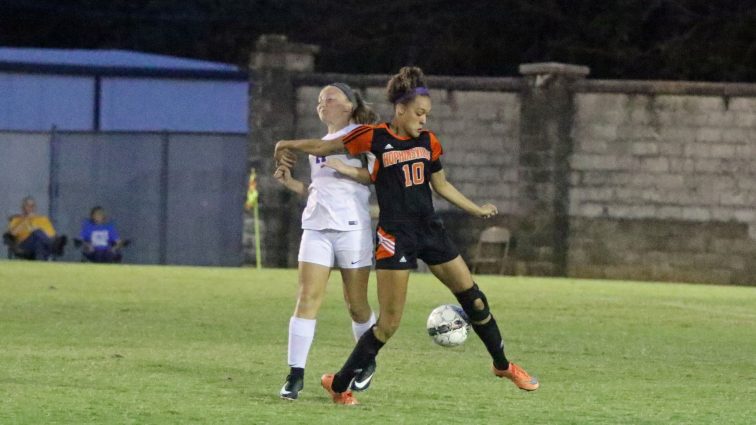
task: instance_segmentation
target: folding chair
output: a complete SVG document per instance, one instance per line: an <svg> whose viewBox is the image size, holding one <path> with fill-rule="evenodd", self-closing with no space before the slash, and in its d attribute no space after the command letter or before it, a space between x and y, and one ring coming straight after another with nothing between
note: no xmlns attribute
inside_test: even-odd
<svg viewBox="0 0 756 425"><path fill-rule="evenodd" d="M474 257L472 261L472 273L476 273L480 265L489 265L498 266L498 274L504 274L511 238L511 233L507 228L496 226L485 229L481 234L477 244Z"/></svg>
<svg viewBox="0 0 756 425"><path fill-rule="evenodd" d="M6 245L8 259L20 259L33 260L34 257L19 251L16 239L10 232L6 232L2 235L3 239L3 244ZM57 235L52 240L50 260L53 262L64 255L64 249L67 242L67 235ZM10 216L8 220L9 222L15 216Z"/></svg>
<svg viewBox="0 0 756 425"><path fill-rule="evenodd" d="M6 247L7 251L7 257L10 261L10 259L14 259L16 255L15 248L15 237L8 232L2 234L3 239L3 243Z"/></svg>
<svg viewBox="0 0 756 425"><path fill-rule="evenodd" d="M73 244L74 248L79 249L81 253L81 257L80 262L88 262L90 261L86 256L83 249L84 241L79 238L73 238ZM123 239L121 247L121 251L132 243L132 239ZM122 263L122 253L114 259L113 263ZM110 247L114 246L112 243Z"/></svg>

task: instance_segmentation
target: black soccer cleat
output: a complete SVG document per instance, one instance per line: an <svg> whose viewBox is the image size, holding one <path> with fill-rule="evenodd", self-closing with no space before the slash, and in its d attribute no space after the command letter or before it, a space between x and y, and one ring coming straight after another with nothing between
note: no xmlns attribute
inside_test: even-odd
<svg viewBox="0 0 756 425"><path fill-rule="evenodd" d="M281 398L285 400L290 400L292 401L297 399L299 393L303 388L303 376L291 374L287 376L286 381L279 393Z"/></svg>
<svg viewBox="0 0 756 425"><path fill-rule="evenodd" d="M357 392L366 391L370 386L374 374L376 369L376 363L374 359L368 366L358 372L352 382L350 386L350 390Z"/></svg>

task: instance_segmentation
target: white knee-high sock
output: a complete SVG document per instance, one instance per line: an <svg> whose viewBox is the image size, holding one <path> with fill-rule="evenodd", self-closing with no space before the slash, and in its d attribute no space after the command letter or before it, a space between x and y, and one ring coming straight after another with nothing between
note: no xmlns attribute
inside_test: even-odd
<svg viewBox="0 0 756 425"><path fill-rule="evenodd" d="M288 354L288 363L290 367L305 368L308 354L313 341L316 327L316 319L306 319L295 317L291 317L289 325Z"/></svg>
<svg viewBox="0 0 756 425"><path fill-rule="evenodd" d="M359 323L352 320L352 328L355 341L358 341L363 334L373 326L376 322L376 317L372 311L370 317L367 322L363 323Z"/></svg>

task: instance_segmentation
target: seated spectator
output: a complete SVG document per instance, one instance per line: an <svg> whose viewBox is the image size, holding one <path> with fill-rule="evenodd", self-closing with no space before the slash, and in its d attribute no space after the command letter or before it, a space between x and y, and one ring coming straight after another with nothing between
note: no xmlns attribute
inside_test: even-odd
<svg viewBox="0 0 756 425"><path fill-rule="evenodd" d="M8 228L8 232L4 238L17 257L33 260L48 260L52 253L62 252L62 247L65 243L65 236L57 237L55 229L47 216L36 214L36 202L33 197L28 196L23 199L21 207L23 213L11 217Z"/></svg>
<svg viewBox="0 0 756 425"><path fill-rule="evenodd" d="M120 238L115 226L112 222L106 222L106 216L104 208L97 206L91 209L90 218L83 222L80 234L83 255L90 261L98 263L107 263L120 262L122 258L121 249L125 244Z"/></svg>

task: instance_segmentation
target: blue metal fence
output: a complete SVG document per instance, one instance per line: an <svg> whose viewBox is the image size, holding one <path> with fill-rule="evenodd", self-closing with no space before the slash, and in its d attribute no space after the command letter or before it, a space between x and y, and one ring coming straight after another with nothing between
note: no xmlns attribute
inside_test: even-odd
<svg viewBox="0 0 756 425"><path fill-rule="evenodd" d="M239 134L58 132L53 130L49 133L0 132L0 214L7 216L18 212L22 196L31 195L37 197L40 213L48 213L59 232L74 238L92 206L101 204L115 221L122 237L132 239L134 243L123 252L125 263L237 266L242 264L243 205L246 187L247 137ZM69 246L63 260L79 261L80 255Z"/></svg>

